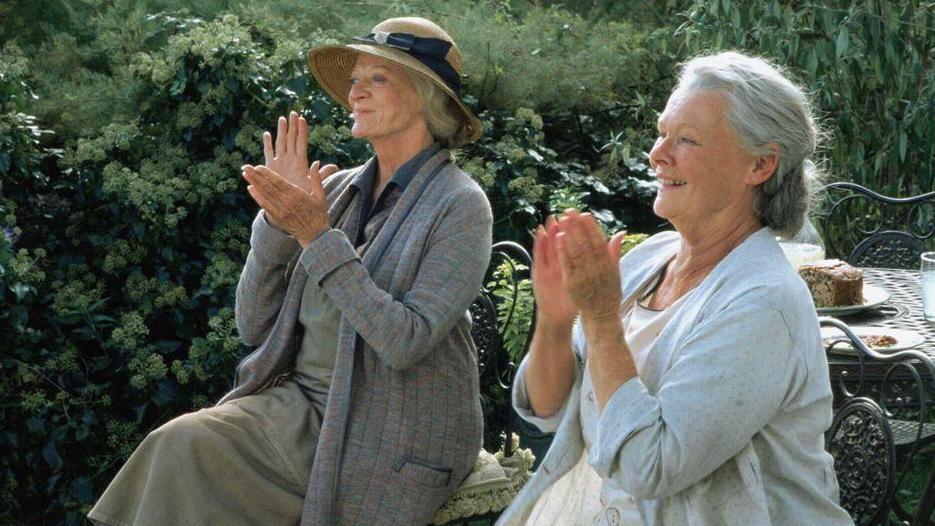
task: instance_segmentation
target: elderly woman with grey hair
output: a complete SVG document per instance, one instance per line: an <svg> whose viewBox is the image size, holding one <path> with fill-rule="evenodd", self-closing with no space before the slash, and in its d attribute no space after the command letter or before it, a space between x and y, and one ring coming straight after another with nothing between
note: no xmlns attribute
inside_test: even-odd
<svg viewBox="0 0 935 526"><path fill-rule="evenodd" d="M823 433L832 422L832 394L816 314L807 288L784 257L774 235L798 231L807 213L814 167L810 160L819 136L805 93L767 61L732 52L696 58L684 65L676 87L658 121L658 137L649 157L660 186L653 209L676 229L652 237L618 260L619 235L608 241L590 216L571 211L542 227L536 235L532 273L538 311L532 348L518 371L513 406L529 422L557 434L540 468L501 518L498 525L539 524L586 525L840 525L853 523L839 504L832 457L823 448Z"/></svg>
<svg viewBox="0 0 935 526"><path fill-rule="evenodd" d="M323 89L352 112L354 137L368 141L376 155L361 166L335 173L336 167L306 162L307 123L295 113L279 120L277 136L264 135L265 166L244 166L248 192L262 208L253 222L249 253L237 288L236 318L242 341L259 347L238 366L236 385L216 406L178 417L148 435L89 514L95 524L138 525L425 525L473 468L483 439L476 351L471 340L468 307L479 290L490 252L492 215L485 194L471 178L453 164L450 150L479 138L481 124L460 99L461 54L448 33L422 17L385 20L350 45L325 46L309 51L309 67Z"/></svg>

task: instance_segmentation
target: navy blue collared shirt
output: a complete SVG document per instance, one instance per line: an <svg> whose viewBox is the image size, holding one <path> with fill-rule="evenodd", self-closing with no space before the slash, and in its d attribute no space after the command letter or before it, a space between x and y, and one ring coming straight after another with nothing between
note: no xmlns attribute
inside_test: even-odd
<svg viewBox="0 0 935 526"><path fill-rule="evenodd" d="M378 160L372 163L355 177L351 185L357 192L349 204L339 228L351 239L359 254L363 254L370 242L382 227L399 198L415 176L427 161L442 148L438 143L434 143L417 154L398 168L394 173L375 201L372 198L374 186L378 177Z"/></svg>

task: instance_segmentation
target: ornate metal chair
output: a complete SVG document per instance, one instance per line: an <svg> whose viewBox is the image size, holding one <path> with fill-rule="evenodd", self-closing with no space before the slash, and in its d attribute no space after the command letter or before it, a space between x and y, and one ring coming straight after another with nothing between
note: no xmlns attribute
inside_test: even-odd
<svg viewBox="0 0 935 526"><path fill-rule="evenodd" d="M826 448L835 459L835 470L840 489L840 502L858 526L877 524L886 514L894 491L895 450L891 428L881 408L871 399L860 397L848 401L836 411L834 421L826 436Z"/></svg>
<svg viewBox="0 0 935 526"><path fill-rule="evenodd" d="M499 413L496 421L504 423L503 436L510 437L513 431L514 422L510 398L514 374L519 362L528 350L532 337L532 328L535 322L535 307L534 300L527 306L522 306L520 295L523 289L523 280L528 279L531 266L530 254L520 245L509 240L493 244L491 261L485 281L485 286L470 308L473 323L472 338L477 346L480 372L482 383L485 379L497 383L506 397L502 400L496 400L492 409ZM504 345L505 338L517 334L524 337L522 349L512 357ZM529 325L520 320L520 309L526 310L529 316ZM502 263L509 268L508 272L495 274ZM511 453L510 444L508 440L503 444L508 457ZM495 277L500 281L488 290ZM532 297L531 288L527 288L527 293Z"/></svg>
<svg viewBox="0 0 935 526"><path fill-rule="evenodd" d="M917 269L919 264L919 255L935 243L935 191L908 198L896 198L885 196L854 183L836 182L822 188L824 200L818 214L820 218L827 251L830 256L846 260L854 266Z"/></svg>
<svg viewBox="0 0 935 526"><path fill-rule="evenodd" d="M471 335L477 348L481 385L495 385L500 392L483 400L485 409L485 436L503 436L501 450L494 454L482 452L474 469L455 494L436 516L434 524L449 526L472 524L481 521L494 522L532 473L534 458L530 450L518 449L518 440L513 433L514 419L510 401L513 378L518 362L527 351L531 341L533 318L527 326L528 316L534 318L535 306L523 304L521 296L524 278L528 278L531 260L527 251L517 243L506 241L493 244L491 262L484 282L485 286L469 308L473 320ZM511 356L504 344L506 338L517 335L523 340L522 348ZM497 268L509 270L497 272Z"/></svg>
<svg viewBox="0 0 935 526"><path fill-rule="evenodd" d="M826 448L835 458L835 468L841 492L841 503L858 525L886 523L891 511L903 521L913 519L900 504L895 490L903 480L917 451L924 445L935 443L935 423L928 423L926 408L929 396L935 392L935 362L923 352L908 350L884 354L871 350L842 322L834 318L822 317L819 322L822 327L835 327L843 333L842 337L826 344L835 382L832 386L835 394L835 419L826 436ZM920 502L916 516L929 517L935 502ZM845 351L852 357L847 360L836 360L834 352Z"/></svg>

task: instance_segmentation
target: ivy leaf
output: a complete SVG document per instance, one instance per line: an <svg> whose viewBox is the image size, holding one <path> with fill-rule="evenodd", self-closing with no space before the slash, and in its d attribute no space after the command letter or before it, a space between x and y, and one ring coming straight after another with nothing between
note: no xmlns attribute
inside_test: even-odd
<svg viewBox="0 0 935 526"><path fill-rule="evenodd" d="M837 59L842 58L846 53L848 49L849 41L849 33L846 27L842 27L838 34L836 42L836 55Z"/></svg>
<svg viewBox="0 0 935 526"><path fill-rule="evenodd" d="M63 464L63 460L57 451L54 440L50 440L43 448L42 453L43 458L50 466L53 472L57 472L61 470Z"/></svg>
<svg viewBox="0 0 935 526"><path fill-rule="evenodd" d="M908 138L907 134L904 130L899 133L898 145L900 161L905 161L906 154L907 150Z"/></svg>

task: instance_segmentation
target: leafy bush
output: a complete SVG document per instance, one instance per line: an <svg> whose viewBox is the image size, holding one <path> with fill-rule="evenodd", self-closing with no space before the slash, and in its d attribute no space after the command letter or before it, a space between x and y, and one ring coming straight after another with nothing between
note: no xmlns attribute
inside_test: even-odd
<svg viewBox="0 0 935 526"><path fill-rule="evenodd" d="M18 78L26 69L25 59L14 55L17 71L4 72L2 92L8 100L1 118L3 194L0 203L7 232L0 247L0 292L12 308L3 310L0 319L15 335L10 352L3 352L2 406L3 444L14 452L0 459L5 488L16 488L17 498L3 499L2 522L79 522L98 493L148 430L176 414L213 403L230 386L235 363L243 353L233 324L233 290L246 254L249 223L255 209L241 189L238 166L260 156L260 131L279 114L302 105L314 114L319 136L328 125L338 131L348 117L340 112L332 119L333 107L320 92L311 93L303 68L303 50L325 36L314 34L286 41L255 33L232 15L208 22L162 15L151 19L174 33L160 49L134 55L126 68L134 80L127 98L138 114L134 120L116 118L98 132L68 143L63 151L43 148L35 121L11 106L28 94ZM362 147L319 141L326 158L347 164L362 155ZM62 225L55 236L44 235L49 225Z"/></svg>

